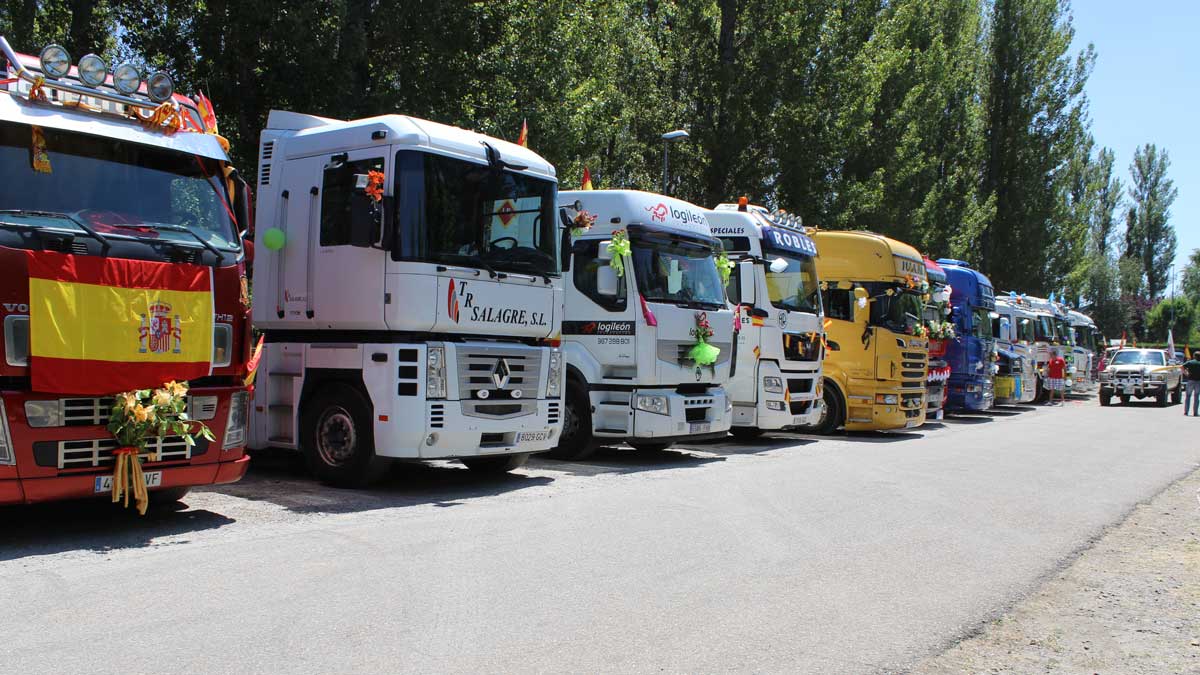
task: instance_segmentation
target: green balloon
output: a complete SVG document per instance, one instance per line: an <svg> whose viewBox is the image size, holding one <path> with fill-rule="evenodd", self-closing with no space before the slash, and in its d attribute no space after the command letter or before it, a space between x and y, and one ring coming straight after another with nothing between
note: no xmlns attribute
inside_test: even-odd
<svg viewBox="0 0 1200 675"><path fill-rule="evenodd" d="M272 227L266 230L263 235L263 245L268 249L277 251L283 248L286 242L286 235L281 229Z"/></svg>

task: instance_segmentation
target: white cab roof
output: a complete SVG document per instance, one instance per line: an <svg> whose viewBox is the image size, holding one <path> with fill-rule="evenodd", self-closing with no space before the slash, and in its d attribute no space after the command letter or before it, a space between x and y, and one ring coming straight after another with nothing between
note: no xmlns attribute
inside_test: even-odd
<svg viewBox="0 0 1200 675"><path fill-rule="evenodd" d="M555 168L548 161L529 149L507 141L464 129L404 115L392 114L347 121L325 118L286 111L272 110L268 115L267 130L291 132L285 145L286 157L292 158L359 148L373 143L408 146L475 161L487 161L485 142L499 152L502 159L509 164L527 167L523 172L552 178L556 176Z"/></svg>
<svg viewBox="0 0 1200 675"><path fill-rule="evenodd" d="M607 235L633 224L706 237L713 237L707 217L708 211L689 202L662 195L633 190L578 190L574 191L560 191L558 202L560 206L568 207L568 214L574 216L574 204L578 201L581 208L598 217L589 234Z"/></svg>

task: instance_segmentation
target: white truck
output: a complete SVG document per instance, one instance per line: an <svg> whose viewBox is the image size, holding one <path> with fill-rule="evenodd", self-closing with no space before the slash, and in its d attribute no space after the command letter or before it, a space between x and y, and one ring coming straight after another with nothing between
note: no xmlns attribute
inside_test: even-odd
<svg viewBox="0 0 1200 675"><path fill-rule="evenodd" d="M730 384L726 387L733 403L732 436L750 440L765 431L817 424L821 414L822 398L823 312L815 262L816 246L794 216L769 213L764 207L741 203L720 205L706 215L713 234L721 239L734 267L727 293L737 309L740 326Z"/></svg>
<svg viewBox="0 0 1200 675"><path fill-rule="evenodd" d="M588 457L599 445L626 442L638 450L663 450L678 441L725 437L731 425L731 404L725 390L733 357L733 316L715 260L722 244L712 236L704 209L678 199L632 190L596 190L559 193L563 219L572 223L593 222L589 229L576 232L571 245L569 263L564 268L567 314L563 324L563 350L566 366L564 429L552 457L577 460ZM700 341L710 346L699 363L695 358Z"/></svg>
<svg viewBox="0 0 1200 675"><path fill-rule="evenodd" d="M333 485L358 486L370 481L392 459L459 459L470 469L500 473L520 466L530 454L553 448L561 428L562 358L557 346L563 310L555 169L529 149L469 131L399 115L343 121L272 110L260 144L253 319L267 340L252 408L251 446L300 449L318 478Z"/></svg>
<svg viewBox="0 0 1200 675"><path fill-rule="evenodd" d="M1068 310L1067 317L1072 331L1073 370L1072 374L1073 382L1072 390L1076 393L1091 393L1098 390L1096 345L1095 341L1096 327L1095 322L1088 316L1076 310Z"/></svg>
<svg viewBox="0 0 1200 675"><path fill-rule="evenodd" d="M998 296L996 300L995 311L999 316L993 320L993 333L999 349L1007 350L1021 357L1021 391L1015 392L1014 401L1018 403L1034 402L1038 394L1038 363L1035 356L1036 326L1039 316L1027 306L1017 302L1015 297Z"/></svg>

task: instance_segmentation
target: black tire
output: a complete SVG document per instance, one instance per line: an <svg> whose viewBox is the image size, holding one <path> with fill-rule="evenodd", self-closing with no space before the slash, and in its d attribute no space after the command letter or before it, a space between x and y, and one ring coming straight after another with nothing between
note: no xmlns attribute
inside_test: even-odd
<svg viewBox="0 0 1200 675"><path fill-rule="evenodd" d="M1127 405L1130 401L1130 397L1125 395L1121 395L1118 397L1121 405Z"/></svg>
<svg viewBox="0 0 1200 675"><path fill-rule="evenodd" d="M596 446L592 431L593 427L590 400L585 385L574 378L569 378L566 387L565 406L562 432L557 446L544 455L559 460L577 461L585 459L594 453Z"/></svg>
<svg viewBox="0 0 1200 675"><path fill-rule="evenodd" d="M1050 391L1044 387L1044 379L1039 376L1036 380L1036 392L1034 402L1039 403L1043 403L1049 401L1050 397Z"/></svg>
<svg viewBox="0 0 1200 675"><path fill-rule="evenodd" d="M1183 384L1181 379L1179 384L1171 394L1171 403L1177 405L1182 402L1183 394Z"/></svg>
<svg viewBox="0 0 1200 675"><path fill-rule="evenodd" d="M628 444L636 450L645 453L652 453L664 451L675 444L672 442L657 442L635 441L628 441Z"/></svg>
<svg viewBox="0 0 1200 675"><path fill-rule="evenodd" d="M731 427L730 433L736 440L743 441L751 441L759 438L764 434L763 430L755 427Z"/></svg>
<svg viewBox="0 0 1200 675"><path fill-rule="evenodd" d="M1167 406L1168 396L1164 385L1164 388L1157 393L1155 397L1155 400L1157 407L1163 407Z"/></svg>
<svg viewBox="0 0 1200 675"><path fill-rule="evenodd" d="M373 437L372 408L368 400L358 389L343 383L332 383L321 386L316 394L303 405L301 423L301 446L310 471L319 481L332 486L346 488L365 487L382 475L388 465L387 460L376 456Z"/></svg>
<svg viewBox="0 0 1200 675"><path fill-rule="evenodd" d="M829 435L835 433L845 423L845 407L840 396L835 388L827 383L823 390L824 413L817 423L812 428L815 434Z"/></svg>
<svg viewBox="0 0 1200 675"><path fill-rule="evenodd" d="M1101 407L1106 407L1111 405L1112 394L1105 394L1101 393L1099 397L1099 403Z"/></svg>
<svg viewBox="0 0 1200 675"><path fill-rule="evenodd" d="M522 467L530 457L529 452L511 455L497 456L482 456L461 458L460 461L471 471L483 474L496 475L506 473Z"/></svg>
<svg viewBox="0 0 1200 675"><path fill-rule="evenodd" d="M190 486L174 487L149 491L148 498L151 505L159 505L170 504L181 501L190 491Z"/></svg>

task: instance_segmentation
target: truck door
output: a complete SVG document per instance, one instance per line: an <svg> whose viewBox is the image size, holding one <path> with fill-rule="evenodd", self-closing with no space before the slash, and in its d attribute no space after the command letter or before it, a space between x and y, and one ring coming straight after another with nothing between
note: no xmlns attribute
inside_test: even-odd
<svg viewBox="0 0 1200 675"><path fill-rule="evenodd" d="M313 252L312 279L314 319L317 326L344 329L384 329L386 251L350 245L352 209L369 207L370 199L364 199L362 186L370 172L381 172L386 177L390 176L387 148L373 147L323 158L316 195L312 195L315 216L311 243ZM391 181L385 178L382 188L388 190ZM382 217L383 201L376 206ZM373 238L377 243L380 238L378 230Z"/></svg>
<svg viewBox="0 0 1200 675"><path fill-rule="evenodd" d="M310 193L318 183L323 159L307 157L289 160L283 164L285 168L280 188L280 195L275 213L262 227L276 227L285 232L286 242L279 254L279 262L274 270L276 295L272 300L279 319L307 323L312 312L311 278L309 274L311 247L311 232L315 217L313 212L315 199Z"/></svg>

